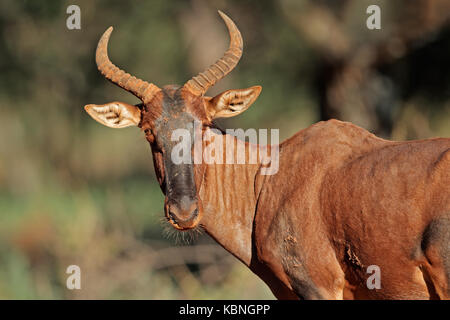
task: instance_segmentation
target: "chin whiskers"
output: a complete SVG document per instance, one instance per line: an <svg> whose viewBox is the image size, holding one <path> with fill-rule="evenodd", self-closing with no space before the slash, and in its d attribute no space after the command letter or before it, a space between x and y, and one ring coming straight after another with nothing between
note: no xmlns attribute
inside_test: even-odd
<svg viewBox="0 0 450 320"><path fill-rule="evenodd" d="M193 243L199 236L203 234L203 226L200 224L195 227L191 229L185 230L179 230L173 227L165 216L161 219L163 230L163 234L165 238L169 239L174 240L176 245L188 245Z"/></svg>

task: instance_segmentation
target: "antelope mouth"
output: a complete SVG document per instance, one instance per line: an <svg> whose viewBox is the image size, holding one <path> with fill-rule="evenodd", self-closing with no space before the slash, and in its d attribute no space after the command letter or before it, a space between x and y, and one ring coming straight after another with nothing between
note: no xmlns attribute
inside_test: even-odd
<svg viewBox="0 0 450 320"><path fill-rule="evenodd" d="M198 227L200 221L200 217L198 216L190 220L188 221L190 222L182 222L182 223L175 220L170 217L166 216L167 221L171 224L172 227L179 231L186 231L194 229L197 227Z"/></svg>

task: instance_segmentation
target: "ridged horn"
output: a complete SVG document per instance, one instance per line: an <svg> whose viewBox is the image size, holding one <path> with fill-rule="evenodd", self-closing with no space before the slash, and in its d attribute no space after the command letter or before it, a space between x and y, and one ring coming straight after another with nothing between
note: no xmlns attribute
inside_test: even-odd
<svg viewBox="0 0 450 320"><path fill-rule="evenodd" d="M230 44L228 49L220 59L203 72L189 80L184 86L194 94L199 95L204 95L208 89L225 76L237 65L242 55L243 49L243 40L240 32L234 23L229 17L219 10L218 12L224 21L228 29L230 38Z"/></svg>
<svg viewBox="0 0 450 320"><path fill-rule="evenodd" d="M102 74L102 75L113 83L131 93L143 101L144 103L150 101L154 94L159 88L152 84L130 75L113 64L109 59L107 51L108 43L111 34L113 30L113 27L109 27L103 34L98 43L96 53L96 62L98 69Z"/></svg>

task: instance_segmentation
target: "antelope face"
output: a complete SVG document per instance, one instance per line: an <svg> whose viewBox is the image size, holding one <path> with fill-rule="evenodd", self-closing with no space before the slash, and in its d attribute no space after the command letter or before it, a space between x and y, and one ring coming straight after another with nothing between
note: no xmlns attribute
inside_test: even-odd
<svg viewBox="0 0 450 320"><path fill-rule="evenodd" d="M202 182L202 165L193 164L194 137L200 133L194 132L195 128L203 129L211 125L213 119L234 116L243 112L254 102L260 93L261 87L257 86L246 89L228 90L212 98L204 95L208 89L235 67L242 54L242 38L239 31L231 19L219 11L228 28L231 37L230 46L223 57L205 71L194 77L182 86L166 86L161 89L154 84L135 78L116 67L109 59L107 53L107 45L113 27L107 30L99 41L96 53L96 60L99 71L110 81L140 98L143 103L135 106L120 102L113 102L102 105L86 104L85 109L92 118L106 126L114 128L122 128L130 126L138 126L143 130L151 147L156 175L165 197L164 210L167 219L177 230L187 230L195 227L200 223L203 212L198 193ZM180 142L179 136L173 133L182 132L187 134L182 140L191 152L190 161L174 161L175 148Z"/></svg>
<svg viewBox="0 0 450 320"><path fill-rule="evenodd" d="M142 118L140 126L144 131L152 150L156 175L165 196L165 202L164 206L166 218L176 229L183 230L193 228L198 224L202 215L201 205L198 200L198 193L200 182L195 183L194 167L192 154L194 142L194 122L201 123L200 119L204 119L204 114L199 113L200 107L197 112L190 111L199 104L200 99L194 96L187 90L181 87L167 86L157 93L150 105L142 110ZM177 146L184 143L183 150L190 150L187 161L177 161L178 153ZM151 112L147 110L158 110L159 113Z"/></svg>

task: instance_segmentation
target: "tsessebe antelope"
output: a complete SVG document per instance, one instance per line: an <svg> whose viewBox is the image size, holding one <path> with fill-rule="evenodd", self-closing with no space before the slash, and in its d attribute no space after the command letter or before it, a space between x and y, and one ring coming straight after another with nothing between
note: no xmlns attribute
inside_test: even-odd
<svg viewBox="0 0 450 320"><path fill-rule="evenodd" d="M279 172L273 175L260 175L262 164L222 164L190 163L174 164L170 156L175 143L170 137L174 129L183 128L193 133L193 121L201 122L201 132L210 131L216 118L235 116L246 110L260 94L261 87L225 91L214 97L205 96L206 91L235 67L242 55L243 43L240 32L230 18L219 11L228 28L231 39L229 48L220 60L182 86L166 86L161 89L153 84L136 78L116 67L108 58L107 47L112 28L105 32L98 43L96 61L99 70L107 79L141 99L143 103L135 106L120 102L84 106L90 116L104 125L114 128L137 126L143 130L151 147L156 175L165 197L164 209L166 218L172 226L181 231L201 226L207 233L266 282L278 299L340 299L345 298L407 299L450 298L450 139L439 138L416 141L396 142L384 140L353 124L332 120L310 126L279 145ZM366 286L367 266L377 265L381 273L381 289L370 289ZM246 153L254 146L244 142Z"/></svg>

